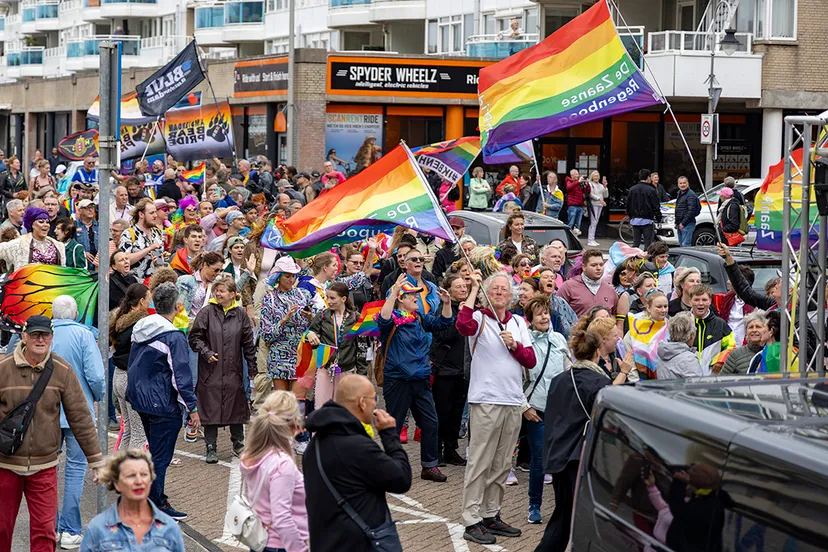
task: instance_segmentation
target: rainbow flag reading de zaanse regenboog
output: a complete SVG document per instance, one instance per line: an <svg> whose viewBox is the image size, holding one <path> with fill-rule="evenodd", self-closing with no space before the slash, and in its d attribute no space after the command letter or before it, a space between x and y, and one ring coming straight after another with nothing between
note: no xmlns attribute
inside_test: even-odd
<svg viewBox="0 0 828 552"><path fill-rule="evenodd" d="M199 185L204 183L205 176L206 172L206 162L203 162L192 170L186 170L182 171L181 176L188 182L195 185Z"/></svg>
<svg viewBox="0 0 828 552"><path fill-rule="evenodd" d="M662 103L628 54L615 29L606 0L602 0L538 44L515 54L495 64L480 70L478 83L479 105L479 125L484 156L537 137L569 127Z"/></svg>
<svg viewBox="0 0 828 552"><path fill-rule="evenodd" d="M379 329L375 318L382 308L385 301L382 300L366 303L363 307L358 320L345 335L344 338L348 338L365 336L368 337L379 337Z"/></svg>
<svg viewBox="0 0 828 552"><path fill-rule="evenodd" d="M281 230L283 244L272 248L287 252L296 257L309 257L348 243L356 242L381 233L391 234L396 226L404 226L454 243L456 239L445 215L408 148L402 143L361 172L319 196L286 220L275 223ZM262 246L267 247L263 239Z"/></svg>
<svg viewBox="0 0 828 552"><path fill-rule="evenodd" d="M465 137L441 142L412 149L411 151L420 166L434 171L444 180L451 183L457 183L480 152L480 137Z"/></svg>

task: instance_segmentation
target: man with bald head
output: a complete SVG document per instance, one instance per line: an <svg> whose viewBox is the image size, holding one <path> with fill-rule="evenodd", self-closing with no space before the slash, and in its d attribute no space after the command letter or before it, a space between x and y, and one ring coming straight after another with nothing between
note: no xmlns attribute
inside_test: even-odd
<svg viewBox="0 0 828 552"><path fill-rule="evenodd" d="M164 171L164 181L158 190L156 197L160 198L164 197L168 197L176 201L176 203L180 202L183 196L181 189L178 184L177 174L175 170L169 168Z"/></svg>
<svg viewBox="0 0 828 552"><path fill-rule="evenodd" d="M131 218L133 206L129 204L129 195L126 186L118 186L114 192L114 202L110 208L110 221L113 221L123 219L127 220Z"/></svg>
<svg viewBox="0 0 828 552"><path fill-rule="evenodd" d="M400 443L395 420L386 412L377 408L377 395L374 386L366 377L354 374L342 378L335 389L335 401L329 401L309 415L306 426L314 435L303 457L303 463L311 549L315 552L331 552L345 550L352 552L370 552L372 547L365 535L340 506L320 474L319 462L330 484L347 502L370 528L375 529L389 521L386 493L405 493L411 488L412 474L408 458ZM382 449L373 439L372 420L383 445Z"/></svg>
<svg viewBox="0 0 828 552"><path fill-rule="evenodd" d="M284 193L280 193L277 197L277 207L283 208L286 212L290 212L290 204L292 199L288 194Z"/></svg>

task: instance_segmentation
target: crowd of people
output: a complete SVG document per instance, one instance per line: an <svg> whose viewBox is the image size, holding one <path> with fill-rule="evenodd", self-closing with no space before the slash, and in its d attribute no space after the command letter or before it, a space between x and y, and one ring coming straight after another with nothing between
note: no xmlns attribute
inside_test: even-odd
<svg viewBox="0 0 828 552"><path fill-rule="evenodd" d="M79 306L71 295L55 298L51 317L31 316L18 334L4 334L7 355L0 362L0 419L25 400L39 378L52 378L20 447L0 451L0 495L9 505L0 516L0 549L9 549L20 500L25 494L30 511L31 550L100 549L104 543L167 542L170 550L184 550L174 520L187 519L165 493L165 479L179 439L204 442L204 462L217 464L219 428L227 427L253 509L267 528L267 550L372 550L366 530L396 535L384 494L407 492L413 481L405 446L411 433L420 446L420 479L436 484L447 481L443 465L466 466L457 513L465 526L464 539L485 545L522 534L513 524L518 512L501 511L506 486L517 482L515 469L525 456L529 474L525 513L529 523L540 524L544 485L552 483L556 505L538 550L565 550L583 429L596 394L603 386L645 380L781 369L759 364L765 350L779 347L779 308L785 308L779 278L768 282L765 296L753 291L751 269L734 263L726 245L719 245L733 291L716 296L694 268L672 267L665 244L656 241L612 267L600 250L590 247L574 258L559 239L540 245L524 234L523 206L556 214L564 205L554 172L543 175L545 193L528 206L519 196L534 187L515 167L498 187L501 205L512 202L500 245L476 244L459 217L448 218L457 242L442 241L399 225L392 235L371 238L305 259L261 246L262 233L273 218L288 219L308 202L345 180L330 160L311 174L272 165L265 159L239 161L232 171L217 161L208 164L203 185L192 186L173 159L137 164L133 174L102 177L88 158L68 184L50 176L48 161L38 160L31 182L19 178L20 160L9 157L0 181L5 207L0 258L7 273L32 263L96 269L101 255L109 255L110 335L111 352L108 367L99 359L96 329L77 322ZM599 218L608 193L597 172L584 179L574 170L566 180L568 217L577 228L586 200L593 222ZM121 498L82 532L80 498L87 468ZM94 403L110 396L108 419L96 421L119 434L113 452L98 449ZM99 184L112 186L109 247L98 247ZM298 374L298 352L301 344L334 347L324 366ZM374 319L379 337L345 337L370 302L381 305ZM476 168L471 182L471 208L482 208L490 187ZM57 469L59 449L66 453L65 488L58 521ZM658 193L648 171L642 171L642 197ZM647 242L651 232L633 220L636 236ZM594 244L595 225L590 224L588 245Z"/></svg>

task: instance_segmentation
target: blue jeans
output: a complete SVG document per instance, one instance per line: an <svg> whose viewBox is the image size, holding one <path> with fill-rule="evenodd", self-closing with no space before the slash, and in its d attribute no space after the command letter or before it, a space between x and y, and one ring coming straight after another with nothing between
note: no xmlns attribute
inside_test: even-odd
<svg viewBox="0 0 828 552"><path fill-rule="evenodd" d="M157 507L163 507L168 498L164 492L166 471L173 457L176 441L183 423L181 416L167 417L140 413L141 420L149 446L149 451L152 456L156 477L151 486L149 497Z"/></svg>
<svg viewBox="0 0 828 552"><path fill-rule="evenodd" d="M541 418L541 422L527 421L527 434L530 451L530 464L529 487L528 492L530 508L534 506L541 508L544 483L543 462L544 426L544 413L540 411L536 411L537 415Z"/></svg>
<svg viewBox="0 0 828 552"><path fill-rule="evenodd" d="M83 527L81 518L80 501L83 488L87 463L86 457L70 429L62 429L62 443L66 456L64 493L62 505L59 513L58 532L64 532L74 535L80 535Z"/></svg>
<svg viewBox="0 0 828 552"><path fill-rule="evenodd" d="M697 223L694 222L687 225L685 225L683 230L676 228L680 247L688 247L692 246L692 237Z"/></svg>
<svg viewBox="0 0 828 552"><path fill-rule="evenodd" d="M569 226L573 229L578 228L579 230L581 224L584 208L581 206L568 206L567 211L567 221Z"/></svg>
<svg viewBox="0 0 828 552"><path fill-rule="evenodd" d="M117 414L115 406L115 401L112 382L114 377L115 365L111 357L108 362L107 386L108 392L108 417L109 421L117 422Z"/></svg>
<svg viewBox="0 0 828 552"><path fill-rule="evenodd" d="M438 419L428 378L419 380L407 380L385 377L383 384L383 393L387 411L396 421L397 435L402 429L406 413L410 409L417 425L421 430L421 464L425 468L438 466Z"/></svg>

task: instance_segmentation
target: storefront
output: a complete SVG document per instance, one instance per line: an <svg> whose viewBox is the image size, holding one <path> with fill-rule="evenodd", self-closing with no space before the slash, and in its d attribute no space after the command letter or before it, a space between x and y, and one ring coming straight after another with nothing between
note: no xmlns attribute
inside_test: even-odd
<svg viewBox="0 0 828 552"><path fill-rule="evenodd" d="M276 57L235 62L234 67L234 79L233 96L235 101L231 111L233 122L236 153L237 157L250 158L261 154L278 163L286 163L286 134L284 109L288 85L288 57ZM252 100L257 103L245 103Z"/></svg>

